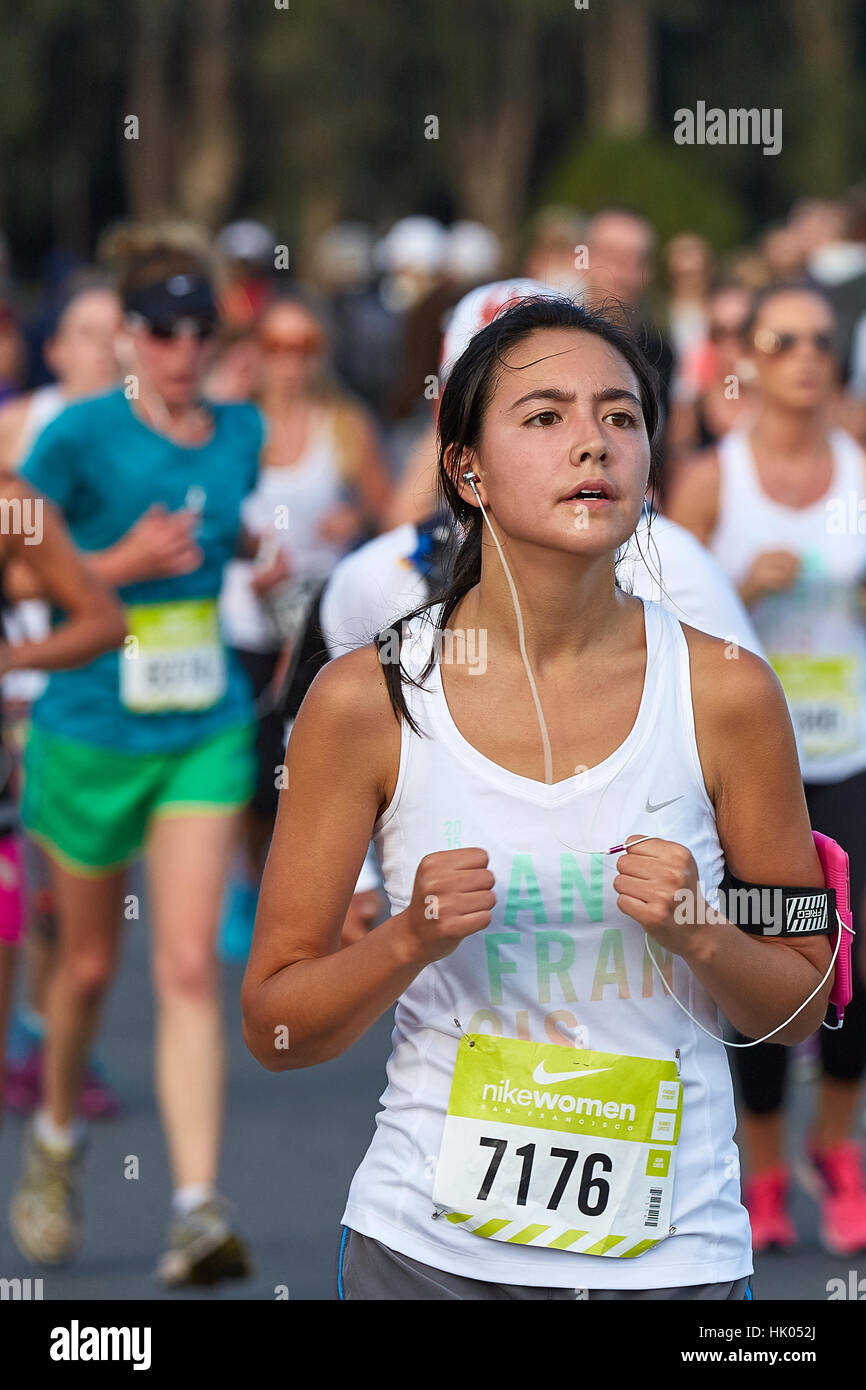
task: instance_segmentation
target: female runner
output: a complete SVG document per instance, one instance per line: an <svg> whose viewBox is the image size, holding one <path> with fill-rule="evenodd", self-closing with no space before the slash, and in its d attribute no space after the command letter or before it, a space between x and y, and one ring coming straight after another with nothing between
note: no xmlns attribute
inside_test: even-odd
<svg viewBox="0 0 866 1390"><path fill-rule="evenodd" d="M831 424L839 380L833 311L823 295L807 287L776 287L761 295L744 330L745 346L754 365L756 412L749 428L736 428L682 471L667 505L672 517L711 549L747 604L760 637L785 690L798 735L806 801L817 828L849 847L852 909L862 930L866 900L864 797L866 793L866 636L862 610L866 565L866 543L857 508L866 488L866 457L854 438ZM821 1029L819 1040L822 1071L800 1175L819 1201L821 1242L832 1254L853 1255L866 1248L866 1176L857 1132L866 1058L866 984L861 970L855 972L853 997L840 1030ZM749 1174L744 1190L755 1250L793 1247L797 1238L788 1205L791 1174L786 1159L786 1053L769 1043L735 1053L742 1094L742 1123Z"/></svg>
<svg viewBox="0 0 866 1390"><path fill-rule="evenodd" d="M5 521L0 538L0 675L36 666L48 670L66 670L82 664L122 643L126 628L122 607L91 572L73 545L63 522L53 509L45 506L20 479L4 476L0 482L0 509ZM25 933L24 863L14 790L13 757L0 731L0 1079L4 1075L6 1038L19 948ZM65 615L67 620L40 640L24 640L13 646L7 639L4 620L10 600L29 593L34 583ZM2 1122L4 1094L0 1085L0 1118Z"/></svg>
<svg viewBox="0 0 866 1390"><path fill-rule="evenodd" d="M616 587L615 552L636 528L653 464L657 411L652 375L632 339L606 318L558 298L533 298L512 307L474 337L450 373L439 415L441 488L465 534L445 603L410 618L400 666L391 636L332 661L311 686L288 743L288 777L266 870L243 994L245 1040L270 1071L309 1066L340 1055L397 1000L394 1046L375 1136L354 1178L345 1214L339 1289L344 1299L559 1298L744 1298L752 1266L748 1218L741 1203L730 1070L718 1035L720 1010L745 1034L794 1044L821 1024L828 994L829 943L752 937L706 909L724 868L751 882L822 887L785 699L773 671L759 658L681 624L654 603L626 595ZM393 915L366 938L338 951L342 922L372 833ZM520 601L513 607L504 554Z"/></svg>
<svg viewBox="0 0 866 1390"><path fill-rule="evenodd" d="M183 247L144 231L132 235L120 288L126 317L120 349L128 371L122 389L73 404L45 429L24 464L21 475L57 505L96 574L119 591L129 629L122 653L101 657L76 671L53 675L35 710L27 749L22 821L50 859L58 909L60 963L48 996L43 1104L25 1141L23 1171L11 1203L12 1232L21 1253L40 1263L64 1263L76 1254L83 1240L82 1185L83 1138L75 1117L84 1064L117 965L129 865L143 853L147 860L153 975L157 1006L155 1054L156 1086L173 1176L171 1228L159 1275L168 1286L244 1276L250 1269L248 1251L232 1226L216 1190L225 1076L223 1033L215 939L227 866L254 778L252 699L244 674L225 649L216 611L223 569L241 542L241 503L256 481L264 424L253 405L209 403L200 392L217 319L207 264Z"/></svg>

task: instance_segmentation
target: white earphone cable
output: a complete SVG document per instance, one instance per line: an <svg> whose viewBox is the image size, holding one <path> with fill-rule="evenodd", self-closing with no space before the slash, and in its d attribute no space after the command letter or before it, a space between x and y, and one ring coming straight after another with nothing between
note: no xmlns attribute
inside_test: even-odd
<svg viewBox="0 0 866 1390"><path fill-rule="evenodd" d="M467 472L462 475L470 484L481 509L482 515L487 524L499 554L509 587L517 621L520 650L530 686L541 733L544 755L545 781L548 785L553 783L552 758L549 738L536 685L526 650L522 615L515 585L506 562L502 548L482 503L474 480L476 476L473 472Z"/></svg>
<svg viewBox="0 0 866 1390"><path fill-rule="evenodd" d="M854 931L843 923L837 910L836 914L838 927L837 940L830 964L824 976L812 992L789 1018L762 1037L751 1041L742 1043L730 1042L705 1028L689 1011L677 997L665 978L650 946L650 937L645 935L645 948L660 979L666 990L677 1005L698 1028L708 1036L730 1048L747 1048L755 1046L772 1038L794 1020L817 994L825 984L834 968L842 939L842 930L848 931L853 937Z"/></svg>

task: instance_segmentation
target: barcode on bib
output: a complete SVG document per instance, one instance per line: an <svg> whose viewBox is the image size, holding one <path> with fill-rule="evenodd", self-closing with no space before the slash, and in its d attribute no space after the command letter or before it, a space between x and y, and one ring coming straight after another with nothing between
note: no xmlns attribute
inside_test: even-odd
<svg viewBox="0 0 866 1390"><path fill-rule="evenodd" d="M646 1227L657 1227L659 1218L662 1200L663 1190L658 1188L654 1188L650 1190L647 1218L644 1223Z"/></svg>

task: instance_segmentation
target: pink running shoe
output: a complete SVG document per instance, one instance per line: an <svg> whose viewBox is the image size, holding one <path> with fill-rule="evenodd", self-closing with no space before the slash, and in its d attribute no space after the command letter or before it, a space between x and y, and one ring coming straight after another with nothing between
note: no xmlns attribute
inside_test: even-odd
<svg viewBox="0 0 866 1390"><path fill-rule="evenodd" d="M797 1235L786 1209L786 1202L789 1184L788 1169L786 1165L778 1165L746 1180L744 1187L744 1201L750 1220L754 1253L762 1253L772 1248L783 1252L797 1244Z"/></svg>
<svg viewBox="0 0 866 1390"><path fill-rule="evenodd" d="M42 1046L35 1048L21 1061L8 1061L6 1065L4 1091L6 1105L9 1110L22 1115L29 1115L35 1112L41 1100ZM86 1066L78 1108L79 1114L90 1119L114 1118L120 1111L119 1100L106 1079L97 1061L92 1058Z"/></svg>
<svg viewBox="0 0 866 1390"><path fill-rule="evenodd" d="M4 1083L4 1094L6 1107L11 1111L24 1115L30 1115L38 1108L41 1092L41 1049L34 1049L21 1059L6 1061Z"/></svg>
<svg viewBox="0 0 866 1390"><path fill-rule="evenodd" d="M831 1149L819 1150L811 1141L807 1147L811 1169L816 1181L812 1189L820 1204L820 1237L825 1249L832 1254L847 1256L866 1250L866 1181L864 1177L861 1148L856 1141L850 1140Z"/></svg>

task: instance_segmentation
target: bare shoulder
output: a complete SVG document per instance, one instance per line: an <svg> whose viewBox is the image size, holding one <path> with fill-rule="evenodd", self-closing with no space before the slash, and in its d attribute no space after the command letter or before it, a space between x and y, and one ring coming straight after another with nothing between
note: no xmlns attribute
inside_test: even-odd
<svg viewBox="0 0 866 1390"><path fill-rule="evenodd" d="M748 714L755 716L765 713L772 715L787 707L780 683L773 668L763 658L734 642L715 637L682 622L689 651L693 700L720 720L738 719Z"/></svg>
<svg viewBox="0 0 866 1390"><path fill-rule="evenodd" d="M354 650L330 660L318 673L311 685L301 706L308 720L345 724L357 732L371 734L377 729L384 729L389 722L396 725L396 717L390 705L383 667L374 643L367 643Z"/></svg>
<svg viewBox="0 0 866 1390"><path fill-rule="evenodd" d="M303 700L292 730L306 746L328 752L329 760L342 769L352 766L373 777L382 791L384 804L391 798L399 769L401 731L399 722L391 705L383 668L375 645L370 643L329 661L317 675Z"/></svg>
<svg viewBox="0 0 866 1390"><path fill-rule="evenodd" d="M13 467L17 461L18 446L30 407L31 396L27 395L14 398L0 406L0 464L4 469Z"/></svg>
<svg viewBox="0 0 866 1390"><path fill-rule="evenodd" d="M370 434L374 433L374 421L370 412L363 402L348 394L341 394L333 401L333 417L336 429L350 433Z"/></svg>
<svg viewBox="0 0 866 1390"><path fill-rule="evenodd" d="M772 762L796 765L794 736L787 704L779 679L770 664L751 651L682 623L689 651L691 684L696 736L708 791L712 799L738 768L742 774Z"/></svg>
<svg viewBox="0 0 866 1390"><path fill-rule="evenodd" d="M664 509L666 515L672 520L694 532L702 542L706 543L715 527L719 506L720 464L717 449L711 447L678 464L668 494Z"/></svg>
<svg viewBox="0 0 866 1390"><path fill-rule="evenodd" d="M720 471L720 460L717 446L713 444L693 454L685 462L684 466L693 477L706 479L717 479Z"/></svg>
<svg viewBox="0 0 866 1390"><path fill-rule="evenodd" d="M717 483L720 471L720 461L718 447L714 444L692 454L681 463L678 476L696 485L700 483Z"/></svg>
<svg viewBox="0 0 866 1390"><path fill-rule="evenodd" d="M20 427L25 420L31 406L32 396L28 394L14 397L0 406L0 425L5 430Z"/></svg>

